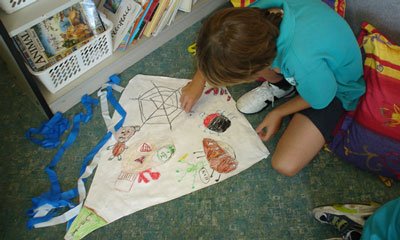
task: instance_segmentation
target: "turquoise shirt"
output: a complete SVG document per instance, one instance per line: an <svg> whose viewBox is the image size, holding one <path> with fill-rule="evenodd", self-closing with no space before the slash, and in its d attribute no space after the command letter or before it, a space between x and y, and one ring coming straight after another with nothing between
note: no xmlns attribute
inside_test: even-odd
<svg viewBox="0 0 400 240"><path fill-rule="evenodd" d="M279 68L281 72L290 83L296 86L299 95L315 109L320 109L325 107L332 101L335 96L340 99L345 110L354 110L358 102L359 97L365 93L365 82L362 76L363 72L362 57L354 34L346 21L327 5L320 0L259 0L249 6L264 9L276 7L283 9L284 15L280 27L280 34L277 40L277 55L272 64L272 68Z"/></svg>
<svg viewBox="0 0 400 240"><path fill-rule="evenodd" d="M367 220L364 226L361 240L398 240L400 237L400 198L396 199L391 201L383 205L371 216Z"/></svg>

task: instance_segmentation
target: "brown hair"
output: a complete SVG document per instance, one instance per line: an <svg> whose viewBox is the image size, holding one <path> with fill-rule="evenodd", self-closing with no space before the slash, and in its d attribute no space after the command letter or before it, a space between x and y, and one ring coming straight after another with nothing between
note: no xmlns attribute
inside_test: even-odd
<svg viewBox="0 0 400 240"><path fill-rule="evenodd" d="M197 40L197 49L196 54L198 67L209 83L215 86L221 86L232 85L242 83L259 71L263 69L271 64L276 55L276 40L279 34L279 25L281 21L281 15L270 13L266 10L262 10L257 8L225 8L216 12L206 20L200 30Z"/></svg>

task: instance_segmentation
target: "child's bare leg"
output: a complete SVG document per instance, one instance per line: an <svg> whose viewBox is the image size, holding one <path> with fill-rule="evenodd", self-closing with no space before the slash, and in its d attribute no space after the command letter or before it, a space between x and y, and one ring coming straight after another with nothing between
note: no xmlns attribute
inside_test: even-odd
<svg viewBox="0 0 400 240"><path fill-rule="evenodd" d="M275 151L272 157L272 167L280 173L287 176L294 176L309 163L313 159L323 146L325 144L325 140L322 134L309 118L297 112L293 117L279 141Z"/></svg>

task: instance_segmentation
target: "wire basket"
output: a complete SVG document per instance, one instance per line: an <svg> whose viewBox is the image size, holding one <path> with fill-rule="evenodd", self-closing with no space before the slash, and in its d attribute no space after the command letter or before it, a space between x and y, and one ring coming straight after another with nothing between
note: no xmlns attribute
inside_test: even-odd
<svg viewBox="0 0 400 240"><path fill-rule="evenodd" d="M88 70L96 65L111 55L112 55L112 45L111 30L113 26L112 22L102 16L102 19L106 26L106 31L96 36L83 46L47 69L39 72L34 72L28 65L28 68L32 74L36 76L41 82L51 93L55 93L76 79Z"/></svg>
<svg viewBox="0 0 400 240"><path fill-rule="evenodd" d="M6 13L10 14L16 11L33 3L37 1L35 0L0 0L0 8L4 10Z"/></svg>

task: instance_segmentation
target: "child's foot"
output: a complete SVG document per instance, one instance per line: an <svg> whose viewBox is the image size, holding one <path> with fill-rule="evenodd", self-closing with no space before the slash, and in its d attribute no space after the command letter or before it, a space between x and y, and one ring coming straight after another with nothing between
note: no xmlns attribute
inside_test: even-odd
<svg viewBox="0 0 400 240"><path fill-rule="evenodd" d="M344 239L352 239L350 234L356 235L357 233L361 233L363 227L366 219L375 212L375 210L379 208L380 205L376 203L372 203L370 204L334 204L336 205L318 207L313 209L313 213L315 218L321 223L333 225L342 235ZM348 238L344 237L349 234Z"/></svg>
<svg viewBox="0 0 400 240"><path fill-rule="evenodd" d="M294 95L296 91L294 87L290 86L287 90L280 89L280 88L268 82L263 82L260 86L248 92L239 98L236 104L238 110L245 114L251 114L256 113L260 111L266 107L271 103L278 99L283 98L289 97Z"/></svg>

